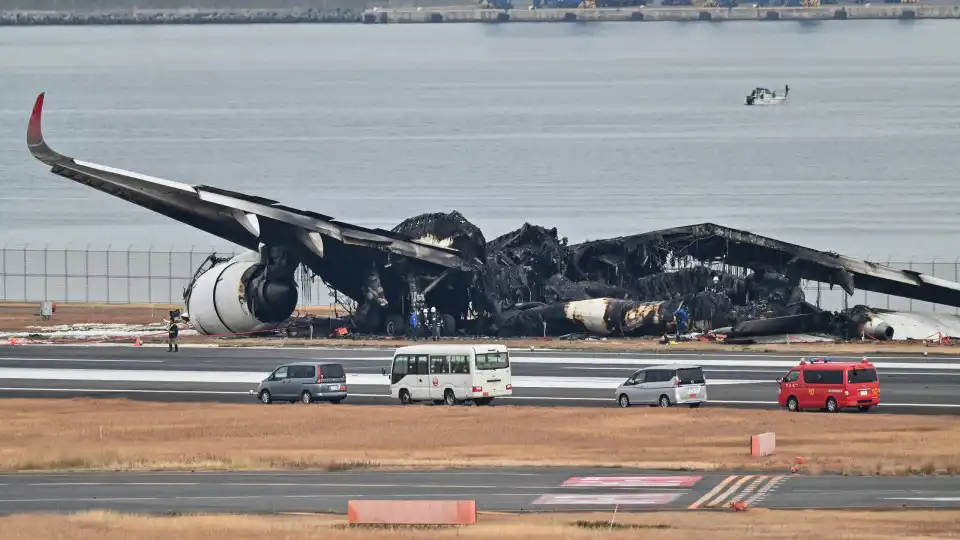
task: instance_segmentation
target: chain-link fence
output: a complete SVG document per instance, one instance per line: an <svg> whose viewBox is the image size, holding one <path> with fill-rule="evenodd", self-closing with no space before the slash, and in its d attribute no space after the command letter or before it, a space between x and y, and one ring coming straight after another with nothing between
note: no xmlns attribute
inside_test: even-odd
<svg viewBox="0 0 960 540"><path fill-rule="evenodd" d="M0 251L0 300L34 302L44 300L127 304L140 303L181 303L184 290L198 267L213 250L193 247L188 250L160 249L119 249L69 248L63 249L26 247L3 247ZM858 304L863 304L884 309L960 313L960 308L946 306L860 290L848 297L838 286L831 290L827 285L808 281L804 285L807 300L825 309L837 310ZM889 266L926 274L946 280L960 282L960 257L951 260L939 259L923 261L876 261ZM331 300L328 288L318 279L313 279L301 268L296 279L300 287L300 305L329 305ZM218 256L232 256L236 253L217 252Z"/></svg>
<svg viewBox="0 0 960 540"><path fill-rule="evenodd" d="M163 303L182 304L184 290L201 264L214 250L193 247L186 251L170 249L140 249L129 247L125 249L67 248L37 248L28 245L16 248L5 246L0 250L0 298L4 301L30 301L52 300L60 302L86 302L124 304ZM300 305L325 305L329 303L327 288L319 279L313 279L301 266L296 277L299 287ZM216 252L219 257L232 257L238 253Z"/></svg>

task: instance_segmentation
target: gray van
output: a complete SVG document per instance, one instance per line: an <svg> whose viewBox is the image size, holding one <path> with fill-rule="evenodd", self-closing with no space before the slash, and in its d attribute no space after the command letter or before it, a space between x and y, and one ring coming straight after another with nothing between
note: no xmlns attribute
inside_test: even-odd
<svg viewBox="0 0 960 540"><path fill-rule="evenodd" d="M701 403L707 402L707 387L701 366L679 364L647 367L636 372L616 389L614 397L621 407L628 407L633 404L642 405L658 405L662 407L685 404L693 408L699 407Z"/></svg>
<svg viewBox="0 0 960 540"><path fill-rule="evenodd" d="M333 363L300 362L281 365L260 383L256 391L258 399L265 404L269 404L276 400L293 402L300 401L307 404L320 401L327 401L338 403L347 397L346 375L341 364Z"/></svg>

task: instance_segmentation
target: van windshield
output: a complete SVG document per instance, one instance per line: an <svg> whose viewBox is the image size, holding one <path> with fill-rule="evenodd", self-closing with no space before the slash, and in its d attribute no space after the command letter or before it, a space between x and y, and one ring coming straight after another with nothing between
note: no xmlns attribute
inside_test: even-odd
<svg viewBox="0 0 960 540"><path fill-rule="evenodd" d="M697 367L698 368L686 368L678 369L677 374L679 381L679 385L700 384L704 384L705 382L704 376L701 368Z"/></svg>
<svg viewBox="0 0 960 540"><path fill-rule="evenodd" d="M848 383L870 383L877 382L877 374L875 369L861 369L853 368L848 371Z"/></svg>
<svg viewBox="0 0 960 540"><path fill-rule="evenodd" d="M492 353L476 354L476 366L478 370L486 370L505 369L509 367L509 360L507 352L501 352L497 353Z"/></svg>

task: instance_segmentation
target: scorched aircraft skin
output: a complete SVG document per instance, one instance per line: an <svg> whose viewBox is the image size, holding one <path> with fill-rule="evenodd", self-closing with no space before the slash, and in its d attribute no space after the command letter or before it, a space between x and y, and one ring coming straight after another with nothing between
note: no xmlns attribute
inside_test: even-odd
<svg viewBox="0 0 960 540"><path fill-rule="evenodd" d="M202 334L237 334L277 328L289 320L298 300L294 272L302 262L332 288L358 302L353 322L359 332L401 334L412 306L433 306L441 316L444 335L459 329L510 336L582 332L605 335L648 335L662 332L680 307L687 311L692 330L728 327L731 335L755 335L772 332L866 333L887 340L892 333L861 309L839 314L825 312L805 301L800 281L810 280L838 286L851 296L856 288L960 307L960 283L783 242L752 233L707 223L571 245L553 229L528 224L488 242L477 227L457 212L426 214L409 218L389 231L352 225L318 213L291 208L272 200L204 185L193 186L72 158L52 150L43 139L42 126L43 93L37 98L27 130L28 149L35 158L51 167L51 172L195 227L250 250L229 260L210 259L185 290L184 300L191 324ZM717 264L741 269L737 272L716 269Z"/></svg>

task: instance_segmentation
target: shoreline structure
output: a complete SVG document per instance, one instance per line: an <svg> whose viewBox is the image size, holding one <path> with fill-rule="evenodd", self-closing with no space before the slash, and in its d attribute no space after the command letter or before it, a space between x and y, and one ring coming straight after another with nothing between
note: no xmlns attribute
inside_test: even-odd
<svg viewBox="0 0 960 540"><path fill-rule="evenodd" d="M287 9L217 8L148 9L132 8L93 10L47 10L0 9L0 26L144 25L191 24L361 23L366 24L481 23L532 22L563 22L670 21L674 22L769 21L876 20L915 19L960 19L960 5L904 3L900 4L882 4L830 5L822 7L660 7L541 9L475 9L468 6L385 8L353 8L347 7Z"/></svg>

